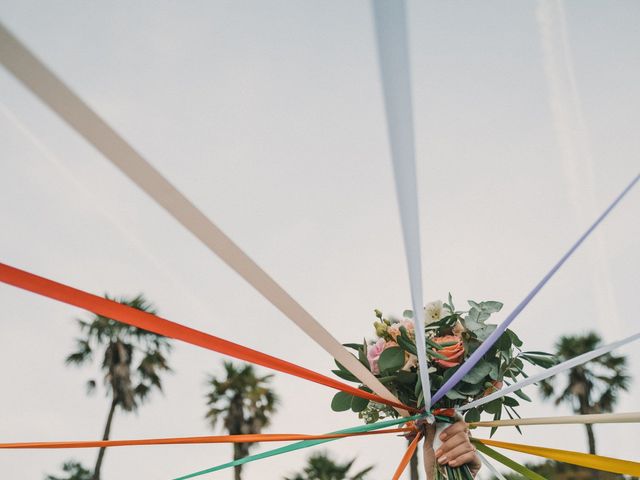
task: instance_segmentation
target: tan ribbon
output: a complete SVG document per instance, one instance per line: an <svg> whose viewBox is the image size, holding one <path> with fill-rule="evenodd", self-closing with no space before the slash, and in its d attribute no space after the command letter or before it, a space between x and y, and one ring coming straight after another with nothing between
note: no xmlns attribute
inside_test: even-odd
<svg viewBox="0 0 640 480"><path fill-rule="evenodd" d="M524 425L545 425L568 424L588 424L611 423L636 423L640 422L640 412L630 412L626 413L613 413L550 417L543 417L503 420L474 422L469 424L470 426L481 427L523 426Z"/></svg>
<svg viewBox="0 0 640 480"><path fill-rule="evenodd" d="M315 319L214 224L85 103L0 23L0 61L20 81L135 183L260 293L361 381L381 397L398 403L402 403L365 367L350 353ZM403 410L397 410L405 417L409 414Z"/></svg>

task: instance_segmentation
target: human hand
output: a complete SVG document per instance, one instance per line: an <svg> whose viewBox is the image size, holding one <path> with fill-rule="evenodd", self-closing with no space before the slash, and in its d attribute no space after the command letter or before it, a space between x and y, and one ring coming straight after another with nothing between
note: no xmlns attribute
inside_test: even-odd
<svg viewBox="0 0 640 480"><path fill-rule="evenodd" d="M435 453L436 461L442 465L446 464L452 467L458 467L467 464L474 478L481 467L481 462L476 452L476 448L471 443L467 424L463 421L459 421L444 429L440 435L440 439L443 443Z"/></svg>

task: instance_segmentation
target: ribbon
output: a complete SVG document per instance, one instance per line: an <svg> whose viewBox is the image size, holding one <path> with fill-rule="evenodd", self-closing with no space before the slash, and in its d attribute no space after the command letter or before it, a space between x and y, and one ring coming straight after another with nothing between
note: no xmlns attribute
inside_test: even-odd
<svg viewBox="0 0 640 480"><path fill-rule="evenodd" d="M398 480L406 468L414 454L421 438L422 438L422 433L418 433L409 445L398 466L391 480Z"/></svg>
<svg viewBox="0 0 640 480"><path fill-rule="evenodd" d="M290 452L311 447L335 440L336 439L325 439L323 440L311 440L299 442L275 449L263 452L210 468L182 476L173 480L185 480L217 471L249 463L258 460ZM384 421L371 424L358 426L334 432L336 434L355 433L371 431L398 425L422 418L421 414L410 417Z"/></svg>
<svg viewBox="0 0 640 480"><path fill-rule="evenodd" d="M239 359L302 378L364 398L381 403L389 404L398 408L409 408L333 379L286 361L240 345L133 308L53 281L7 265L0 262L0 281L28 291L85 309L99 315L158 334L198 346Z"/></svg>
<svg viewBox="0 0 640 480"><path fill-rule="evenodd" d="M597 357L607 353L617 348L632 342L640 338L640 332L626 338L598 348L590 352L585 353L547 369L500 390L460 407L459 410L462 411L482 405L532 384L555 375L576 366L587 362Z"/></svg>
<svg viewBox="0 0 640 480"><path fill-rule="evenodd" d="M522 311L585 240L600 224L617 205L630 190L634 187L640 178L639 173L631 182L615 199L596 220L561 258L542 279L516 307L509 315L474 352L446 382L441 387L436 393L433 398L433 403L437 402L463 378L487 352L506 330L509 326Z"/></svg>
<svg viewBox="0 0 640 480"><path fill-rule="evenodd" d="M481 439L475 439L483 444L511 450L538 456L561 462L568 463L588 468L628 475L640 476L640 463L608 457L591 454L548 448Z"/></svg>
<svg viewBox="0 0 640 480"><path fill-rule="evenodd" d="M486 458L482 453L478 452L477 453L477 454L481 461L498 480L507 480Z"/></svg>
<svg viewBox="0 0 640 480"><path fill-rule="evenodd" d="M418 202L416 172L409 58L406 24L405 1L372 0L381 79L383 89L389 138L393 163L395 184L401 220L414 315L415 333L420 375L426 411L431 408L431 394L425 343L422 286L420 238Z"/></svg>
<svg viewBox="0 0 640 480"><path fill-rule="evenodd" d="M523 465L520 464L494 450L472 438L471 440L479 451L499 462L530 480L547 480L546 478L532 471Z"/></svg>
<svg viewBox="0 0 640 480"><path fill-rule="evenodd" d="M192 203L167 180L117 133L0 23L0 60L9 71L75 130L206 246L347 369L379 396L397 405L402 404L374 375L351 354L308 312L298 303ZM405 409L399 409L400 414L407 415Z"/></svg>
<svg viewBox="0 0 640 480"><path fill-rule="evenodd" d="M468 426L477 427L492 427L515 426L538 425L580 424L599 424L622 423L636 423L640 422L640 412L630 412L628 413L613 413L567 416L527 418L491 421L472 422Z"/></svg>
<svg viewBox="0 0 640 480"><path fill-rule="evenodd" d="M201 444L275 442L330 439L343 438L357 436L363 436L409 432L414 430L408 428L395 428L376 431L352 433L315 435L301 434L253 434L209 436L164 438L120 440L81 441L37 442L0 443L0 449L67 449L113 447L130 446Z"/></svg>

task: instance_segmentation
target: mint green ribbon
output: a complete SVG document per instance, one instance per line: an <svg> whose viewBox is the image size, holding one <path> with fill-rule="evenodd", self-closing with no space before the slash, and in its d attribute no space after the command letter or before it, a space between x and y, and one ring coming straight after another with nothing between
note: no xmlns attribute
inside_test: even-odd
<svg viewBox="0 0 640 480"><path fill-rule="evenodd" d="M519 473L529 480L547 480L546 478L536 473L524 466L499 453L491 448L477 441L472 441L478 450L483 453L506 466Z"/></svg>
<svg viewBox="0 0 640 480"><path fill-rule="evenodd" d="M338 437L331 439L307 440L298 442L282 447L270 450L254 455L249 456L210 468L175 478L174 480L184 480L221 470L249 463L258 460L310 447L339 439ZM424 416L423 414L413 416L350 428L330 433L333 434L342 434L367 432L398 425L411 421L416 420Z"/></svg>

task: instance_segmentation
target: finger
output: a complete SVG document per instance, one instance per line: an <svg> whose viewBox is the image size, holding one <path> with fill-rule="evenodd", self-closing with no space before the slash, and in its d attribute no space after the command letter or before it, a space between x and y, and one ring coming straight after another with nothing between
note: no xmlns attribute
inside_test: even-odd
<svg viewBox="0 0 640 480"><path fill-rule="evenodd" d="M441 456L439 455L445 454L462 444L466 443L470 443L467 435L463 432L460 432L455 435L447 439L441 446L436 453L436 456Z"/></svg>
<svg viewBox="0 0 640 480"><path fill-rule="evenodd" d="M443 441L452 436L458 434L456 433L464 432L468 431L468 427L466 423L462 421L459 421L450 426L443 430L443 431L440 435L440 439Z"/></svg>
<svg viewBox="0 0 640 480"><path fill-rule="evenodd" d="M442 464L446 463L450 465L452 461L458 462L458 458L468 453L475 453L475 448L470 443L466 442L462 444L443 454L436 460Z"/></svg>
<svg viewBox="0 0 640 480"><path fill-rule="evenodd" d="M458 457L454 460L450 461L449 464L452 467L458 467L466 464L470 464L477 465L478 461L475 451L471 451L473 452L468 452Z"/></svg>

